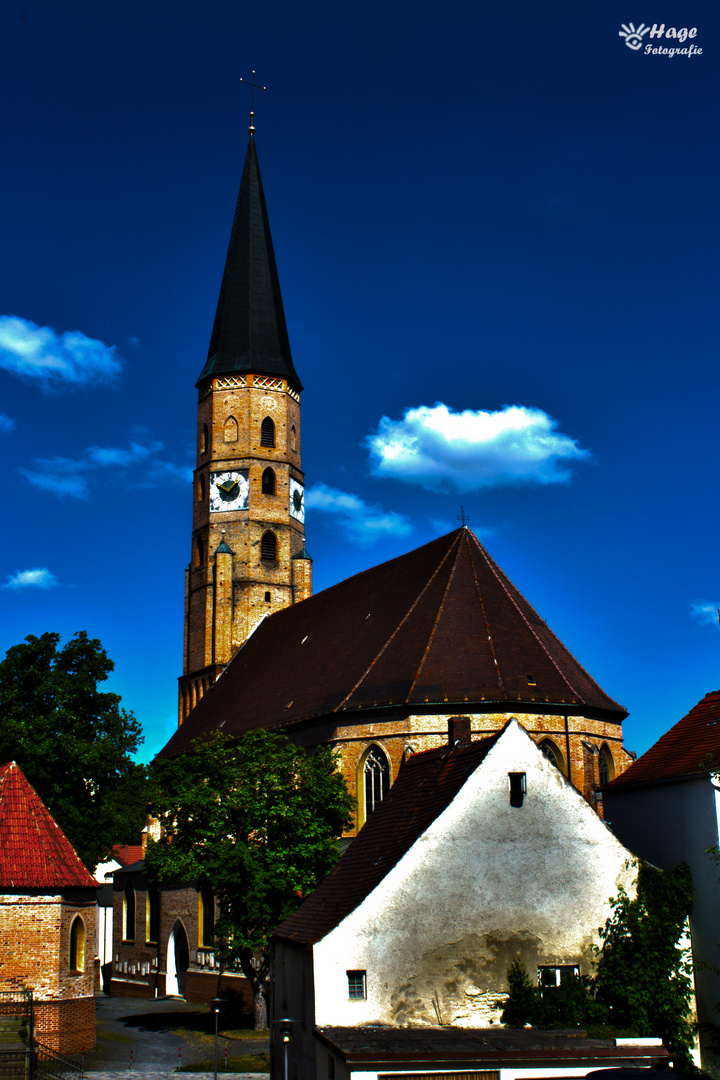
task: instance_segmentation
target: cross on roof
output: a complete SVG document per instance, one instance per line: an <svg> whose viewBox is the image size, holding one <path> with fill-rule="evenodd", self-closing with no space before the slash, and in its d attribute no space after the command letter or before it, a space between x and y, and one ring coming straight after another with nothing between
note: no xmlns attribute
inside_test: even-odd
<svg viewBox="0 0 720 1080"><path fill-rule="evenodd" d="M250 80L246 80L241 77L239 80L242 83L251 87L251 107L249 115L250 119L250 125L247 130L249 134L253 134L257 131L254 125L254 90L258 89L263 91L267 91L267 87L253 82L256 72L254 68L252 71Z"/></svg>

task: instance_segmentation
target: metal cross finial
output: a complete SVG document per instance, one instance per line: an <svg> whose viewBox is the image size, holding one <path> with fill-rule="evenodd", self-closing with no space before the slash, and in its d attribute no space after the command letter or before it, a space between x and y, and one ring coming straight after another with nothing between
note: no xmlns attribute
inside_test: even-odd
<svg viewBox="0 0 720 1080"><path fill-rule="evenodd" d="M251 87L251 109L249 114L250 120L250 125L247 130L249 134L253 135L256 133L256 129L254 125L254 113L253 109L254 105L254 90L258 89L263 91L267 91L267 87L253 82L256 72L253 68L250 80L239 79L240 82Z"/></svg>
<svg viewBox="0 0 720 1080"><path fill-rule="evenodd" d="M460 520L463 527L469 524L470 520L469 516L466 516L464 512L464 508L461 503L461 514L456 516L457 519Z"/></svg>

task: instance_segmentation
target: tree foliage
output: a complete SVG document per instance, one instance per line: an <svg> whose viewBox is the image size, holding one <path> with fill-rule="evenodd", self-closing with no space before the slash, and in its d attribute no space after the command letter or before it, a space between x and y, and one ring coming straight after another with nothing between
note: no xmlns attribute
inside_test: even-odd
<svg viewBox="0 0 720 1080"><path fill-rule="evenodd" d="M534 987L524 964L516 959L508 971L509 995L501 1020L509 1026L563 1027L578 1026L593 1028L606 1027L610 1033L642 1037L659 1036L682 1063L688 1067L694 1031L688 1017L692 992L691 969L680 942L692 901L692 882L689 867L682 865L663 871L642 864L638 874L636 896L631 899L622 887L611 902L612 913L600 931L601 946L596 947L597 965L594 978L568 978L558 987Z"/></svg>
<svg viewBox="0 0 720 1080"><path fill-rule="evenodd" d="M220 737L195 742L191 754L154 763L151 809L162 825L162 839L147 846L145 868L161 882L195 883L198 888L211 887L219 901L220 916L215 926L216 952L227 966L239 965L254 990L256 1027L265 1027L270 935L274 929L327 874L339 857L339 838L349 822L353 802L329 748L321 748L311 756L281 735L261 730L249 732L235 745Z"/></svg>
<svg viewBox="0 0 720 1080"><path fill-rule="evenodd" d="M60 634L29 635L24 642L10 648L0 666L0 763L15 759L91 872L115 843L136 843L144 822L147 787L145 767L134 763L131 758L143 740L139 722L121 707L119 695L98 690L98 684L106 680L114 666L98 639L91 639L81 630L60 648Z"/></svg>

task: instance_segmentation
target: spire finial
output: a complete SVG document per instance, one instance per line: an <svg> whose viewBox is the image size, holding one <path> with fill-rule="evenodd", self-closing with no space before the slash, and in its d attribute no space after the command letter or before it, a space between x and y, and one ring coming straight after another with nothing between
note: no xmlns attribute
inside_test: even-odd
<svg viewBox="0 0 720 1080"><path fill-rule="evenodd" d="M256 129L254 125L254 90L258 89L266 92L268 87L253 83L256 72L254 68L252 71L250 80L239 79L240 82L251 87L251 107L249 115L250 119L250 125L247 130L250 135L254 135L256 133Z"/></svg>
<svg viewBox="0 0 720 1080"><path fill-rule="evenodd" d="M461 521L462 528L470 523L470 518L465 514L463 505L461 503L461 511L460 515L456 515L456 518Z"/></svg>

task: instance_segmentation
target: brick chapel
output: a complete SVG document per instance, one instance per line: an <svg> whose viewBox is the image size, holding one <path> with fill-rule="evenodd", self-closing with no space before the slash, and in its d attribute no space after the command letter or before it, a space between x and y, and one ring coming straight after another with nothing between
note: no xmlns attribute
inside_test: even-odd
<svg viewBox="0 0 720 1080"><path fill-rule="evenodd" d="M304 477L301 460L301 384L292 359L252 125L207 359L198 380L197 466L194 473L191 560L186 572L183 672L179 680L179 726L160 756L185 754L196 737L217 731L234 738L257 726L283 731L305 748L331 744L358 805L353 836L389 790L405 757L446 744L486 739L516 718L547 756L601 815L601 785L627 769L633 758L623 747L622 722L628 712L606 694L555 636L466 526L312 596L312 562L305 546ZM116 961L128 986L113 991L157 994L184 985L195 1000L214 995L200 986L215 979L209 922L212 898L180 890L174 897L162 890L162 916L155 918L139 863L130 874L116 875L116 925L125 927L126 941L116 935Z"/></svg>
<svg viewBox="0 0 720 1080"><path fill-rule="evenodd" d="M16 762L0 765L0 994L7 1000L20 991L32 993L34 1037L44 1046L59 1053L78 1053L95 1047L95 929L97 884Z"/></svg>

